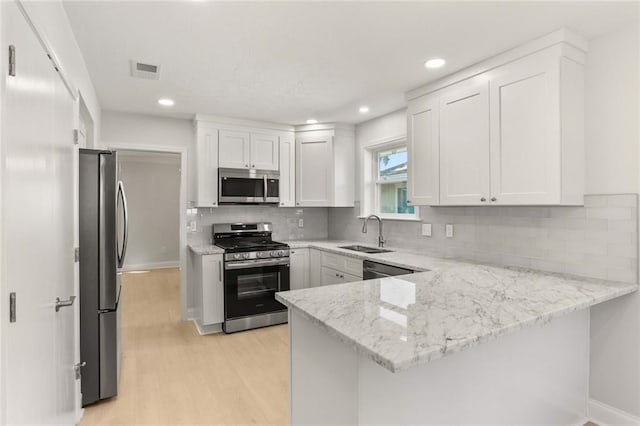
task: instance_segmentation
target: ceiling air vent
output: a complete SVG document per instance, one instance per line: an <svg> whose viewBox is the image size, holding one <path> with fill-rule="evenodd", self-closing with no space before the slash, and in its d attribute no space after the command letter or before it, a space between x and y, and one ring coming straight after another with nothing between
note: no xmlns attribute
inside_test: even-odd
<svg viewBox="0 0 640 426"><path fill-rule="evenodd" d="M131 73L132 77L136 78L149 79L153 79L158 80L159 78L160 66L152 64L145 63L133 60L131 60Z"/></svg>

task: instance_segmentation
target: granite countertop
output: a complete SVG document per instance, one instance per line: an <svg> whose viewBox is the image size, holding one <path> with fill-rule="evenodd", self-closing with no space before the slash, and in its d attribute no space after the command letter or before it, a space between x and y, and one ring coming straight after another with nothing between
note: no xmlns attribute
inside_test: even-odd
<svg viewBox="0 0 640 426"><path fill-rule="evenodd" d="M519 269L497 267L435 258L405 251L370 255L337 248L350 242L318 241L289 241L291 248L317 248L355 257L376 260L416 270L431 270L409 275L282 292L275 295L277 299L377 363L393 372L405 370L536 324L544 324L557 317L636 291L639 285L586 279Z"/></svg>
<svg viewBox="0 0 640 426"><path fill-rule="evenodd" d="M194 253L198 255L224 254L224 249L218 247L214 245L193 245L189 244L188 246L190 250Z"/></svg>

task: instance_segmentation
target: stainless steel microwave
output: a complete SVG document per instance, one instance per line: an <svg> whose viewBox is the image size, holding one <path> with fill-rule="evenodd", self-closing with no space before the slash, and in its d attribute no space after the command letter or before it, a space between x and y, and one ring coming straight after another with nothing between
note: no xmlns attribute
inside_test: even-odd
<svg viewBox="0 0 640 426"><path fill-rule="evenodd" d="M237 169L219 168L219 204L270 204L279 203L279 173L276 171L271 171L247 169Z"/></svg>

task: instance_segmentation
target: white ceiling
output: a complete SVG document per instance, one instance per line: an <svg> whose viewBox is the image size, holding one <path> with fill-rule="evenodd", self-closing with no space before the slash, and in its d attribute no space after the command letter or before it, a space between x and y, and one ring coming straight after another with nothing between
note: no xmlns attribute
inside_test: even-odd
<svg viewBox="0 0 640 426"><path fill-rule="evenodd" d="M311 117L324 122L361 122L405 106L404 92L563 26L590 39L638 20L640 2L466 2L335 2L210 2L192 1L170 2L96 2L73 1L64 3L75 35L82 50L103 109L192 118L197 113L297 124ZM135 79L128 74L130 59L162 65L160 81ZM430 57L444 57L448 65L437 71L426 70L422 64ZM177 101L173 108L167 109L156 104L159 97L169 97ZM364 115L357 111L360 105L370 105L370 114Z"/></svg>

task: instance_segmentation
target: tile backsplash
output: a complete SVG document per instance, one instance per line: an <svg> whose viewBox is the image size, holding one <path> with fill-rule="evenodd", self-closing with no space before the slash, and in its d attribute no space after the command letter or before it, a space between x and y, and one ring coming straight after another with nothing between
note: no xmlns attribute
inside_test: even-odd
<svg viewBox="0 0 640 426"><path fill-rule="evenodd" d="M328 208L280 208L275 206L231 205L214 208L198 208L196 214L189 214L187 220L196 222L197 228L195 232L188 232L188 243L198 245L211 244L211 232L213 223L258 222L273 222L273 240L328 239ZM299 227L299 219L303 219L303 227Z"/></svg>
<svg viewBox="0 0 640 426"><path fill-rule="evenodd" d="M637 283L638 267L637 263L638 227L637 218L638 194L617 194L613 195L589 195L585 197L585 206L576 207L422 207L420 211L421 222L385 220L383 232L389 247L401 247L438 256L451 257L499 265L525 267L552 272L560 272L589 277ZM368 234L361 234L362 219L358 219L359 205L354 208L329 208L329 238L351 240L376 245L377 223L370 223ZM426 237L421 235L421 223L432 223L432 237ZM454 224L454 237L450 238L445 237L445 224Z"/></svg>

